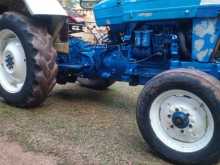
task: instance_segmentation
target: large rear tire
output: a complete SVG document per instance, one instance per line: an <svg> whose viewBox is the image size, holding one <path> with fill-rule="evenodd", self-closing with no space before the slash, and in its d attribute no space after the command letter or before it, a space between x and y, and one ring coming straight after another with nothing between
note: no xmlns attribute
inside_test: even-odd
<svg viewBox="0 0 220 165"><path fill-rule="evenodd" d="M178 69L176 70L171 70L163 73L150 80L145 86L139 98L137 108L137 120L141 133L146 141L151 147L155 151L162 157L176 164L213 164L219 159L220 153L220 109L219 111L220 103L220 85L218 80L207 74L199 71L188 69Z"/></svg>
<svg viewBox="0 0 220 165"><path fill-rule="evenodd" d="M11 105L19 107L35 107L40 105L47 97L50 92L53 88L56 83L57 66L56 63L56 52L53 47L52 40L51 36L47 33L47 27L42 24L24 16L18 13L10 12L4 13L0 19L0 93L3 98Z"/></svg>

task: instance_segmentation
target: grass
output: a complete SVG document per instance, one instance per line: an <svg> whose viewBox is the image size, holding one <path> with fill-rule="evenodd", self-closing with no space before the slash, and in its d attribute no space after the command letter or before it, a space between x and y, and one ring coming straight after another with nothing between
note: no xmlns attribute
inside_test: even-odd
<svg viewBox="0 0 220 165"><path fill-rule="evenodd" d="M58 160L58 164L62 165L81 164L148 164L153 165L168 164L152 155L148 147L143 140L137 128L135 115L136 101L142 87L129 87L122 83L117 83L108 90L101 92L94 91L82 88L76 85L57 86L43 106L31 110L27 110L11 107L2 102L0 104L0 135L8 137L10 141L18 142L26 151L39 152L48 155L55 156Z"/></svg>

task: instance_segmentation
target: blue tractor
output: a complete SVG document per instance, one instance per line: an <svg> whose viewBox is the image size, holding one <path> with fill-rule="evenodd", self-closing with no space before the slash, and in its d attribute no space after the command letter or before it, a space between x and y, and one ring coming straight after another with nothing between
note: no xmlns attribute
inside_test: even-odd
<svg viewBox="0 0 220 165"><path fill-rule="evenodd" d="M107 39L100 44L92 44L84 41L80 38L70 37L69 42L70 54L60 53L57 60L59 67L59 73L57 79L58 83L74 82L77 81L83 86L95 89L102 90L110 86L116 81L128 82L130 86L139 85L144 85L144 88L139 97L137 105L137 121L141 134L150 147L163 158L178 164L211 164L217 161L220 155L220 118L220 17L220 0L182 0L178 1L172 0L103 0L99 2L90 0L81 0L81 7L88 9L93 9L97 25L109 27Z"/></svg>
<svg viewBox="0 0 220 165"><path fill-rule="evenodd" d="M76 37L69 36L69 52L58 52L57 62L58 66L57 83L64 84L68 82L78 82L83 86L98 90L106 89L116 81L128 82L130 86L145 85L137 101L137 121L141 134L150 147L163 158L177 164L203 164L208 165L217 162L220 154L220 101L220 0L214 0L142 0L81 0L80 5L86 9L93 9L97 25L107 27L108 31L106 39L98 44L93 44ZM23 76L24 84L17 90L11 90L10 86L3 86L8 81L0 81L0 92L8 103L21 107L31 107L41 104L54 84L54 75L57 66L53 63L46 63L47 60L53 59L51 54L44 58L45 50L52 50L50 43L44 42L47 46L43 49L39 49L38 54L43 55L30 58L19 48L26 59L19 68L28 64L28 72L27 77ZM15 32L3 31L0 40L3 44L5 34L9 36L7 41L16 47L20 36L29 37L24 31L16 33L16 27ZM3 75L13 72L14 61L9 50L16 50L10 47L4 52L5 56L3 63L6 71ZM23 22L7 13L2 22L11 29L15 26L7 22L14 21L19 25ZM31 24L27 22L28 28L34 34L42 31L41 37L45 37L46 30L36 31ZM37 45L31 37L29 38L35 45L31 51L35 54ZM11 85L15 80L5 76ZM25 53L29 51L28 44L22 43L26 46ZM39 37L35 37L38 42L44 47ZM38 15L33 19L39 19ZM22 21L26 19L19 17ZM47 75L42 78L42 74Z"/></svg>

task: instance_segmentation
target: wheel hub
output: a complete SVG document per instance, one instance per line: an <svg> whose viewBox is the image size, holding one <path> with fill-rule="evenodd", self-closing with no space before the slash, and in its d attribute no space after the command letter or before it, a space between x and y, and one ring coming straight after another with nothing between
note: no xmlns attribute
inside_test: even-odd
<svg viewBox="0 0 220 165"><path fill-rule="evenodd" d="M14 58L12 54L10 53L8 53L5 57L4 64L6 71L10 72L11 73L13 71L15 62L14 63Z"/></svg>
<svg viewBox="0 0 220 165"><path fill-rule="evenodd" d="M183 129L189 126L189 119L188 114L187 114L183 112L175 112L173 115L172 120L173 124L178 128Z"/></svg>
<svg viewBox="0 0 220 165"><path fill-rule="evenodd" d="M27 68L26 57L24 49L22 44L17 35L12 31L8 29L7 29L0 31L0 83L3 88L8 92L11 93L15 93L20 92L25 82L27 73Z"/></svg>

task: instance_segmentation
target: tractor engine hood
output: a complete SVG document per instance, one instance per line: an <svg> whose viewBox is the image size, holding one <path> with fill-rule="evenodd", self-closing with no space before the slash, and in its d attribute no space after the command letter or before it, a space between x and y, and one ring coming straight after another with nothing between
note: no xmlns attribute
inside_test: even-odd
<svg viewBox="0 0 220 165"><path fill-rule="evenodd" d="M150 0L103 0L94 7L94 12L96 19L98 25L101 26L115 24L119 24L128 22L139 21L151 21L162 20L179 19L183 19L199 17L217 17L220 12L220 0L192 0L194 1L188 0Z"/></svg>

